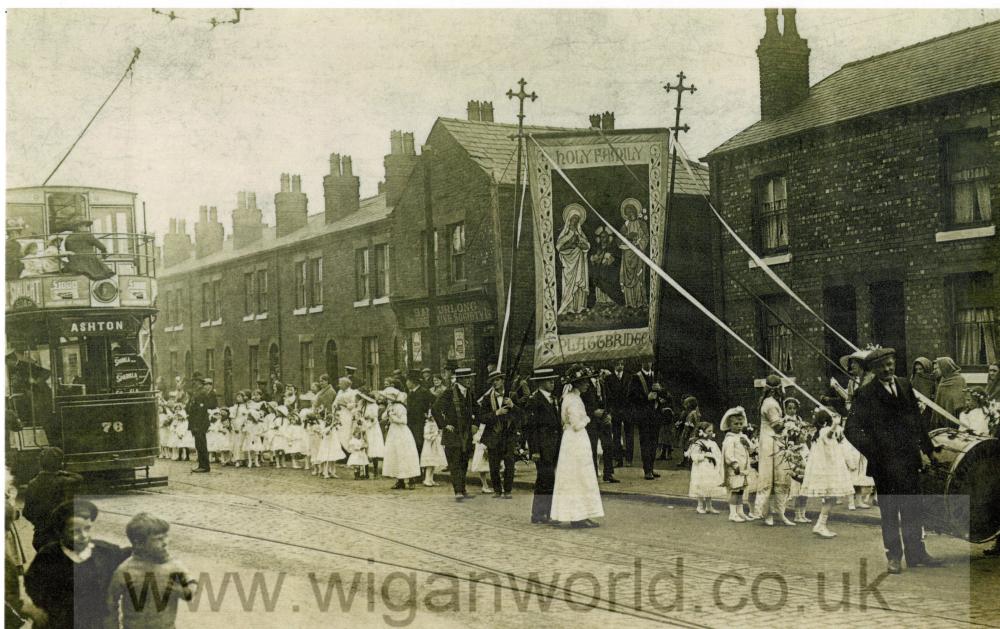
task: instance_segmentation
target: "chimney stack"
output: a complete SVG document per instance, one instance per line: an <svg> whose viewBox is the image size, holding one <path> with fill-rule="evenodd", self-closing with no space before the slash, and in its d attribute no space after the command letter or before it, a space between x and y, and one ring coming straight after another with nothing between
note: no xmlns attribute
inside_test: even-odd
<svg viewBox="0 0 1000 629"><path fill-rule="evenodd" d="M390 135L390 154L384 156L385 181L380 190L386 195L386 205L391 208L397 205L401 197L407 182L418 160L414 145L414 137L412 132L392 131ZM395 141L399 137L399 149L397 152Z"/></svg>
<svg viewBox="0 0 1000 629"><path fill-rule="evenodd" d="M798 33L795 19L796 9L782 9L784 32L778 32L778 9L765 9L766 26L764 35L757 49L759 64L761 119L766 120L780 116L795 107L809 96L809 57L810 51L805 40Z"/></svg>
<svg viewBox="0 0 1000 629"><path fill-rule="evenodd" d="M217 208L204 206L199 207L199 221L195 226L195 257L199 259L221 252L224 240L224 227L218 220Z"/></svg>
<svg viewBox="0 0 1000 629"><path fill-rule="evenodd" d="M595 129L610 130L614 130L614 121L615 117L613 112L606 111L603 114L599 113L591 114L589 117L590 126Z"/></svg>
<svg viewBox="0 0 1000 629"><path fill-rule="evenodd" d="M326 223L332 223L340 220L359 209L360 203L360 184L358 176L353 176L350 156L333 153L330 157L330 173L323 178Z"/></svg>
<svg viewBox="0 0 1000 629"><path fill-rule="evenodd" d="M481 106L479 101L471 100L467 102L467 117L469 121L481 121Z"/></svg>
<svg viewBox="0 0 1000 629"><path fill-rule="evenodd" d="M481 116L480 120L484 122L494 122L494 110L492 101L483 101L481 104L481 108L480 110Z"/></svg>
<svg viewBox="0 0 1000 629"><path fill-rule="evenodd" d="M191 258L193 248L190 236L185 233L185 225L182 219L171 218L169 222L169 231L163 238L162 252L164 269L170 267Z"/></svg>
<svg viewBox="0 0 1000 629"><path fill-rule="evenodd" d="M589 117L590 127L593 129L601 129L601 114L591 114Z"/></svg>
<svg viewBox="0 0 1000 629"><path fill-rule="evenodd" d="M262 212L257 208L255 193L241 190L238 194L238 206L233 212L233 241L235 249L241 249L261 240L263 232Z"/></svg>
<svg viewBox="0 0 1000 629"><path fill-rule="evenodd" d="M307 223L308 207L307 195L301 192L301 181L299 175L292 175L291 180L291 190L288 189L289 175L286 173L281 175L282 191L274 196L276 228L276 237L280 238L305 227Z"/></svg>

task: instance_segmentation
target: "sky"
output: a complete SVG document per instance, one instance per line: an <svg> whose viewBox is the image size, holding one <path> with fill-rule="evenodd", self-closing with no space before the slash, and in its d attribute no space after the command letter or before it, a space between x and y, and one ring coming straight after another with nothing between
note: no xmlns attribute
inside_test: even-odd
<svg viewBox="0 0 1000 629"><path fill-rule="evenodd" d="M437 117L464 117L468 100L492 100L497 121L516 122L517 105L504 95L523 76L540 98L526 105L527 123L578 127L588 125L588 114L614 110L617 129L672 126L675 97L662 88L682 70L698 91L684 96L682 121L692 128L680 141L692 156L701 156L760 118L756 47L765 29L762 9L496 10L301 10L258 9L243 13L239 23L210 28L209 19L232 20L231 10L180 8L175 21L146 9L9 9L6 18L7 56L6 187L39 185L54 168L124 72L136 46L142 50L137 64L49 183L114 188L137 192L147 205L150 232L165 233L169 217L187 218L191 234L201 205L216 205L228 233L239 190L254 190L267 222L273 224L273 198L283 172L301 175L311 214L323 210L322 182L331 152L351 155L364 197L376 193L393 128L413 132L419 148ZM814 84L846 63L1000 18L1000 9L924 10L825 10L805 8L798 11L798 30L810 46L810 82Z"/></svg>

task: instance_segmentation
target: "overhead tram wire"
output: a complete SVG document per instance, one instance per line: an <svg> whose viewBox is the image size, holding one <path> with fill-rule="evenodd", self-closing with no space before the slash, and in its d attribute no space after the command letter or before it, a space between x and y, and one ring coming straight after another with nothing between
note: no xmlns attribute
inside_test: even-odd
<svg viewBox="0 0 1000 629"><path fill-rule="evenodd" d="M141 52L137 46L133 52L133 56L124 72L118 81L83 129L46 179L43 181L42 186L46 186L51 179L69 156L76 146L86 133L94 121L124 81L126 77L131 75Z"/></svg>

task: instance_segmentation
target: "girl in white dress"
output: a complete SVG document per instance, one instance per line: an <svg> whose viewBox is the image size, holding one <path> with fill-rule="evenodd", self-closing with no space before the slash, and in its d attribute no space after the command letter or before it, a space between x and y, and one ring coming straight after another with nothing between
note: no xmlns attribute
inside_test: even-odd
<svg viewBox="0 0 1000 629"><path fill-rule="evenodd" d="M801 523L812 523L806 516L807 497L801 494L801 484L802 478L797 476L793 473L791 480L789 497L792 502L795 514L792 522ZM800 425L805 425L802 419L798 414L800 403L795 397L786 397L783 403L784 413L784 423L794 422ZM804 462L808 461L809 451L809 446L804 443L791 446ZM805 468L800 468L803 473Z"/></svg>
<svg viewBox="0 0 1000 629"><path fill-rule="evenodd" d="M336 462L346 459L346 454L341 446L338 420L333 413L325 415L320 432L321 438L315 460L321 466L323 479L339 478L336 472Z"/></svg>
<svg viewBox="0 0 1000 629"><path fill-rule="evenodd" d="M326 413L324 409L317 410L309 407L302 410L300 415L303 421L306 437L306 452L305 469L309 470L311 475L319 475L321 465L318 461L318 453L323 437L323 429Z"/></svg>
<svg viewBox="0 0 1000 629"><path fill-rule="evenodd" d="M347 465L354 468L354 477L357 481L362 478L362 473L366 471L369 460L366 450L366 445L364 436L365 432L361 423L356 422L353 429L352 437L348 445L348 450L350 454L347 461Z"/></svg>
<svg viewBox="0 0 1000 629"><path fill-rule="evenodd" d="M420 475L420 462L414 438L407 424L407 410L405 406L406 394L393 387L388 387L380 393L385 398L387 405L385 413L389 423L389 427L385 442L385 455L383 472L384 476L398 479L392 489L406 489L406 479L414 478Z"/></svg>
<svg viewBox="0 0 1000 629"><path fill-rule="evenodd" d="M366 453L372 466L372 477L377 479L381 475L379 466L385 455L385 444L381 426L379 420L380 410L375 398L370 395L366 389L358 390L355 414L360 420L365 432L365 438L367 449Z"/></svg>
<svg viewBox="0 0 1000 629"><path fill-rule="evenodd" d="M228 421L229 409L223 408L209 411L210 423L206 438L206 445L211 458L223 465L228 462L229 454L229 438L225 425Z"/></svg>
<svg viewBox="0 0 1000 629"><path fill-rule="evenodd" d="M174 424L175 437L178 450L182 460L186 461L190 460L190 451L194 449L194 438L189 429L189 421L186 411L179 411L179 421Z"/></svg>
<svg viewBox="0 0 1000 629"><path fill-rule="evenodd" d="M170 448L172 417L172 403L168 401L164 401L160 406L158 417L159 458L164 459L171 458Z"/></svg>
<svg viewBox="0 0 1000 629"><path fill-rule="evenodd" d="M340 439L342 448L346 450L352 437L352 429L357 396L357 391L352 386L352 381L345 376L338 379L338 390L333 405L333 410L338 423L338 435Z"/></svg>
<svg viewBox="0 0 1000 629"><path fill-rule="evenodd" d="M721 450L714 440L714 428L709 422L700 422L696 427L696 434L687 451L686 455L692 463L689 492L689 497L698 499L696 512L700 514L716 514L720 512L712 505L712 498L724 496L724 463Z"/></svg>
<svg viewBox="0 0 1000 629"><path fill-rule="evenodd" d="M252 393L244 426L244 439L243 448L246 454L247 467L261 467L260 456L264 448L263 437L266 430L264 400L263 402L261 390L257 389Z"/></svg>
<svg viewBox="0 0 1000 629"><path fill-rule="evenodd" d="M292 469L300 469L299 461L299 457L304 451L306 444L306 435L298 411L291 407L286 407L289 411L288 419L284 427L283 432L286 445L285 455L287 455L289 464Z"/></svg>
<svg viewBox="0 0 1000 629"><path fill-rule="evenodd" d="M423 482L424 486L438 486L433 477L435 468L447 466L447 461L441 439L441 433L433 417L428 417L424 423L423 442L420 460L420 467L425 468L425 477Z"/></svg>
<svg viewBox="0 0 1000 629"><path fill-rule="evenodd" d="M249 393L245 391L238 391L235 397L235 403L230 409L230 450L233 462L235 467L240 467L246 457L246 453L244 449L244 444L246 440L246 425L250 410L248 403L249 401Z"/></svg>
<svg viewBox="0 0 1000 629"><path fill-rule="evenodd" d="M289 423L289 415L288 408L282 405L274 407L274 412L270 414L270 420L268 430L269 443L268 445L275 466L279 468L284 468L283 461L289 449L287 434Z"/></svg>
<svg viewBox="0 0 1000 629"><path fill-rule="evenodd" d="M822 498L821 512L812 532L824 538L831 538L836 536L827 526L828 517L837 498L852 495L854 490L849 472L843 457L840 441L844 437L840 427L834 425L833 417L824 409L817 409L812 417L819 433L812 445L802 484L802 495Z"/></svg>
<svg viewBox="0 0 1000 629"><path fill-rule="evenodd" d="M485 424L479 424L478 431L473 435L474 451L470 464L470 472L479 474L481 485L481 493L486 494L492 494L493 492L489 480L489 465L486 446L480 441L485 430Z"/></svg>
<svg viewBox="0 0 1000 629"><path fill-rule="evenodd" d="M571 523L573 528L593 528L599 526L590 518L603 517L604 512L594 466L590 441L585 428L589 421L581 395L589 389L592 374L586 367L577 367L567 379L568 384L562 400L561 413L563 431L555 474L555 478L550 516L552 520Z"/></svg>

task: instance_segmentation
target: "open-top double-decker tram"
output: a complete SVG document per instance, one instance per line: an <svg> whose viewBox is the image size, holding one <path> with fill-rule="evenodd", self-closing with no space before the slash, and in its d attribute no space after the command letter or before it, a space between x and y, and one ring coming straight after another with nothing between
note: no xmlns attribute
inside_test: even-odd
<svg viewBox="0 0 1000 629"><path fill-rule="evenodd" d="M37 452L47 444L63 448L67 468L102 484L118 486L166 484L166 479L149 476L158 450L157 411L151 326L155 319L156 280L153 236L145 234L145 216L137 216L136 193L89 187L49 186L7 189L6 312L6 407L7 453L16 478L26 481L37 467Z"/></svg>

